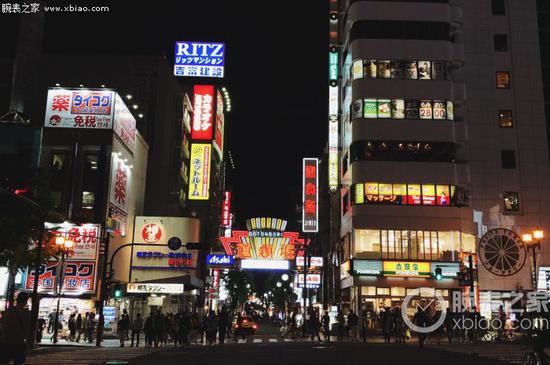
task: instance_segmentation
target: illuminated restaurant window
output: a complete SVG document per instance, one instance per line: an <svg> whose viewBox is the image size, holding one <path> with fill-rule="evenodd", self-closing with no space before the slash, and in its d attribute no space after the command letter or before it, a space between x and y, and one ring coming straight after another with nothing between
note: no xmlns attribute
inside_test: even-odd
<svg viewBox="0 0 550 365"><path fill-rule="evenodd" d="M362 288L361 286L361 294L367 296L375 296L376 294L376 287L372 286L368 286L368 287L363 286Z"/></svg>
<svg viewBox="0 0 550 365"><path fill-rule="evenodd" d="M510 87L510 76L509 72L503 71L499 71L497 72L496 73L496 87L499 89L509 89Z"/></svg>
<svg viewBox="0 0 550 365"><path fill-rule="evenodd" d="M377 288L376 293L378 295L388 295L389 297L390 293L390 288Z"/></svg>
<svg viewBox="0 0 550 365"><path fill-rule="evenodd" d="M515 212L519 211L519 193L517 192L504 192L503 194L505 211Z"/></svg>
<svg viewBox="0 0 550 365"><path fill-rule="evenodd" d="M400 297L404 297L406 294L406 289L403 287L392 287L391 290L391 295L393 296Z"/></svg>
<svg viewBox="0 0 550 365"><path fill-rule="evenodd" d="M354 257L362 259L380 259L381 255L380 230L354 229L355 234L354 241L355 248Z"/></svg>
<svg viewBox="0 0 550 365"><path fill-rule="evenodd" d="M394 184L386 183L369 182L362 184L356 184L351 187L352 199L352 205L362 204L385 205L414 205L437 206L450 206L455 204L456 186L452 185L412 184L406 184L398 183Z"/></svg>
<svg viewBox="0 0 550 365"><path fill-rule="evenodd" d="M384 99L368 98L361 100L355 100L351 106L351 113L352 119L364 118L367 119L428 119L445 120L454 120L453 102L445 100L428 100Z"/></svg>
<svg viewBox="0 0 550 365"><path fill-rule="evenodd" d="M475 235L465 233L461 233L461 252L475 253L476 251L477 244Z"/></svg>
<svg viewBox="0 0 550 365"><path fill-rule="evenodd" d="M359 59L352 62L351 67L351 72L352 80L367 78L390 79L423 80L440 80L449 79L450 74L445 70L449 70L450 68L445 61L417 60L387 60Z"/></svg>
<svg viewBox="0 0 550 365"><path fill-rule="evenodd" d="M513 128L512 111L510 110L499 110L498 114L499 116L499 126L502 128Z"/></svg>

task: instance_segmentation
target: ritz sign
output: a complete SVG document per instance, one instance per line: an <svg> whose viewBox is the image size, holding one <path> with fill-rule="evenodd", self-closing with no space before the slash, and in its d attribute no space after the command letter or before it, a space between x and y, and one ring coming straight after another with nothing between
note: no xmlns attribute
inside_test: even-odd
<svg viewBox="0 0 550 365"><path fill-rule="evenodd" d="M224 78L224 60L225 44L221 43L193 42L178 41L175 48L174 71L174 76L208 77Z"/></svg>

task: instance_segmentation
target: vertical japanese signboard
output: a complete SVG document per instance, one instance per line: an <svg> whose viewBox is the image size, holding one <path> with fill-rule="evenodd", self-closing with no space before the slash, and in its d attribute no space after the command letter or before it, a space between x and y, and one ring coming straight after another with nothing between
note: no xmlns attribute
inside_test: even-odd
<svg viewBox="0 0 550 365"><path fill-rule="evenodd" d="M337 49L334 47L330 49L329 56L329 81L337 81L338 79L338 53Z"/></svg>
<svg viewBox="0 0 550 365"><path fill-rule="evenodd" d="M134 150L136 137L136 121L135 119L125 104L122 98L116 93L116 99L114 117L114 124L113 128L114 132L118 135L131 152L135 151Z"/></svg>
<svg viewBox="0 0 550 365"><path fill-rule="evenodd" d="M118 153L114 152L112 160L110 188L109 198L108 221L107 225L111 230L124 236L126 233L126 229L129 201L129 194L131 178L131 169L119 155Z"/></svg>
<svg viewBox="0 0 550 365"><path fill-rule="evenodd" d="M112 91L80 89L67 89L56 88L48 90L44 126L50 128L98 129L111 129L113 125L114 111L114 103L115 93Z"/></svg>
<svg viewBox="0 0 550 365"><path fill-rule="evenodd" d="M176 42L174 64L174 76L202 77L207 77L224 78L224 65L225 45L221 43L194 42L183 41Z"/></svg>
<svg viewBox="0 0 550 365"><path fill-rule="evenodd" d="M303 158L303 203L302 226L302 232L318 232L318 158Z"/></svg>
<svg viewBox="0 0 550 365"><path fill-rule="evenodd" d="M211 163L211 144L203 144L193 143L191 147L190 171L189 188L189 194L188 196L190 200L209 200L210 169Z"/></svg>
<svg viewBox="0 0 550 365"><path fill-rule="evenodd" d="M338 86L329 86L329 133L328 137L329 147L328 171L329 187L331 192L336 192L338 185Z"/></svg>
<svg viewBox="0 0 550 365"><path fill-rule="evenodd" d="M222 225L225 227L229 227L231 226L230 205L231 198L231 194L229 191L225 191L224 194L224 199L222 205Z"/></svg>
<svg viewBox="0 0 550 365"><path fill-rule="evenodd" d="M224 108L223 98L220 92L216 90L216 104L215 125L214 138L213 143L213 147L217 152L221 161L223 158L223 149L224 127L224 111L223 106Z"/></svg>
<svg viewBox="0 0 550 365"><path fill-rule="evenodd" d="M193 115L191 135L193 140L212 140L213 128L214 96L214 85L194 85L193 111Z"/></svg>

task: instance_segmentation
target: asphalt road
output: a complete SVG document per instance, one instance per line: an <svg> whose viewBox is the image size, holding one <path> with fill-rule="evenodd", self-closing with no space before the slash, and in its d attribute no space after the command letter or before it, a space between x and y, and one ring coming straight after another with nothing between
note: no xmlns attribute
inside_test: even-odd
<svg viewBox="0 0 550 365"><path fill-rule="evenodd" d="M129 364L137 365L154 364L161 364L166 365L177 364L209 365L213 364L234 365L254 364L265 365L291 365L295 364L336 365L392 364L423 365L502 365L507 363L485 358L479 358L466 354L461 354L429 348L422 349L412 345L355 344L349 343L324 345L308 342L276 343L255 343L231 344L212 346L204 346L181 349L167 348L138 358L130 359Z"/></svg>

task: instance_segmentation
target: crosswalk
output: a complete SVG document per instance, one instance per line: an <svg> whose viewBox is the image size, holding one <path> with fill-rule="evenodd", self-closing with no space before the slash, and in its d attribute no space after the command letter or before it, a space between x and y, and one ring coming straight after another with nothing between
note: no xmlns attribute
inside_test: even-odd
<svg viewBox="0 0 550 365"><path fill-rule="evenodd" d="M141 348L127 348L81 348L64 351L54 352L50 352L31 354L27 356L26 365L42 365L46 364L67 365L82 365L105 364L111 361L117 361L120 363L136 357L145 355L156 350Z"/></svg>
<svg viewBox="0 0 550 365"><path fill-rule="evenodd" d="M254 337L240 338L235 341L231 339L226 339L225 344L230 344L228 345L237 344L276 344L297 342L301 341L298 338L294 339L277 337L259 336L252 336ZM198 343L197 346L204 346L206 345ZM218 341L215 345L219 345Z"/></svg>

